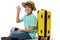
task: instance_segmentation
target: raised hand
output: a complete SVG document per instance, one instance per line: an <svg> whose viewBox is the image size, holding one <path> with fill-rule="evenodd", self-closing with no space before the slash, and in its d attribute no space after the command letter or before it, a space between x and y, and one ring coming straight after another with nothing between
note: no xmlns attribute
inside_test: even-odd
<svg viewBox="0 0 60 40"><path fill-rule="evenodd" d="M15 8L17 9L17 13L20 13L21 9L19 5Z"/></svg>

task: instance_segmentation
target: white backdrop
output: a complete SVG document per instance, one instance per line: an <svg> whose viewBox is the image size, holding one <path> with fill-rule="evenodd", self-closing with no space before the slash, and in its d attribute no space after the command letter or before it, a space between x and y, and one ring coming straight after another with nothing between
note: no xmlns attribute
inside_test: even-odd
<svg viewBox="0 0 60 40"><path fill-rule="evenodd" d="M24 26L23 22L21 23L16 23L16 6L20 5L22 10L21 9L20 18L22 18L24 16L25 12L24 13L24 9L21 4L21 3L26 1L28 0L0 0L0 38L4 36L9 36L10 32L10 30L12 27L16 27L23 28L24 30ZM51 38L55 38L53 39L58 40L60 39L60 30L59 32L60 28L60 24L59 26L60 22L60 6L59 2L60 4L59 0L32 0L36 5L37 10L33 12L36 16L37 15L37 11L41 9L44 9L51 10L52 14L52 18L51 29Z"/></svg>

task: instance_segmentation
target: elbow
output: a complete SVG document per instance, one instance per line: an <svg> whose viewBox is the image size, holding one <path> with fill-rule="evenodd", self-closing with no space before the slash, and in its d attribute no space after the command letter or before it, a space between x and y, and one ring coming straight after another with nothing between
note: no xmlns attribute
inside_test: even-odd
<svg viewBox="0 0 60 40"><path fill-rule="evenodd" d="M29 29L28 32L30 32L34 30L34 27L33 27Z"/></svg>
<svg viewBox="0 0 60 40"><path fill-rule="evenodd" d="M15 22L18 23L20 22Z"/></svg>
<svg viewBox="0 0 60 40"><path fill-rule="evenodd" d="M34 30L32 28L31 30L27 30L27 32L30 32Z"/></svg>
<svg viewBox="0 0 60 40"><path fill-rule="evenodd" d="M30 30L24 30L24 32L30 32Z"/></svg>
<svg viewBox="0 0 60 40"><path fill-rule="evenodd" d="M29 32L30 32L30 30L26 31Z"/></svg>
<svg viewBox="0 0 60 40"><path fill-rule="evenodd" d="M16 19L16 23L19 23L18 19L17 21Z"/></svg>

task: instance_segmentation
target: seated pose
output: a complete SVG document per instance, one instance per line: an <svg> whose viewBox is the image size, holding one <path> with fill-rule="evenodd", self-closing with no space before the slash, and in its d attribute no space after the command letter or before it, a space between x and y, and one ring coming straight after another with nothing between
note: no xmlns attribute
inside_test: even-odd
<svg viewBox="0 0 60 40"><path fill-rule="evenodd" d="M23 29L15 28L13 32L12 30L9 36L9 37L14 38L27 39L32 39L36 37L36 33L37 25L37 21L36 16L31 12L36 10L35 5L33 2L29 1L28 1L24 3L22 3L22 5L25 9L25 11L27 14L21 19L19 19L19 15L21 10L20 6L17 7L17 13L16 18L16 22L19 23L23 21L24 21L24 23L25 29Z"/></svg>

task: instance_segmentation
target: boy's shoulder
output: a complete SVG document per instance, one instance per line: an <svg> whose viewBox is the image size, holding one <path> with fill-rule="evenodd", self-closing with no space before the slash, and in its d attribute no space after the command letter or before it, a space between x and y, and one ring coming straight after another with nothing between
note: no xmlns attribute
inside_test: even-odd
<svg viewBox="0 0 60 40"><path fill-rule="evenodd" d="M32 13L30 16L30 18L36 19L36 16Z"/></svg>
<svg viewBox="0 0 60 40"><path fill-rule="evenodd" d="M32 13L31 17L32 16L33 17L37 17Z"/></svg>
<svg viewBox="0 0 60 40"><path fill-rule="evenodd" d="M32 18L36 18L36 17L33 13L28 16ZM24 17L27 17L27 15L26 13Z"/></svg>

